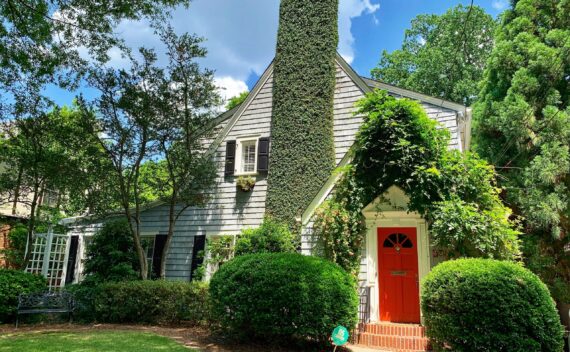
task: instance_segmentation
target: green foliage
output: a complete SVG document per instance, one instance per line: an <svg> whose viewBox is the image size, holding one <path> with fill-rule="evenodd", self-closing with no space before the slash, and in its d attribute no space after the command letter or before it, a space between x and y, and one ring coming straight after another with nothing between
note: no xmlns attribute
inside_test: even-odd
<svg viewBox="0 0 570 352"><path fill-rule="evenodd" d="M334 200L328 200L315 211L315 220L313 224L313 235L319 240L318 247L318 254L339 265L348 272L355 276L359 273L360 259L360 252L363 246L365 225L360 214L356 214L347 210L344 204Z"/></svg>
<svg viewBox="0 0 570 352"><path fill-rule="evenodd" d="M290 338L311 338L322 342L326 341L334 327L340 324L352 329L357 322L358 300L355 279L335 264L315 257L305 256L295 253L264 253L237 257L223 266L214 275L210 284L210 293L212 301L212 313L225 331L243 337L274 341Z"/></svg>
<svg viewBox="0 0 570 352"><path fill-rule="evenodd" d="M267 216L259 227L255 228L243 229L236 242L235 251L236 256L248 254L261 253L295 252L296 249L294 237L287 224L281 223Z"/></svg>
<svg viewBox="0 0 570 352"><path fill-rule="evenodd" d="M125 219L106 221L102 228L94 235L91 243L87 246L84 267L84 273L89 281L98 282L132 280L137 278L138 262L129 225Z"/></svg>
<svg viewBox="0 0 570 352"><path fill-rule="evenodd" d="M479 6L467 7L460 4L441 15L429 14L422 14L413 19L411 23L411 28L406 30L402 48L389 53L383 50L378 66L372 70L372 76L376 79L401 87L421 92L430 95L461 103L468 106L476 99L479 88L478 84L482 78L485 64L493 48L493 33L496 26L496 21Z"/></svg>
<svg viewBox="0 0 570 352"><path fill-rule="evenodd" d="M233 258L235 254L235 240L236 236L232 235L220 235L207 238L206 243L205 250L197 254L203 257L204 259L202 263L192 274L192 281L203 281L206 276L208 270L211 272L215 272L219 267ZM207 257L205 257L205 252L209 253Z"/></svg>
<svg viewBox="0 0 570 352"><path fill-rule="evenodd" d="M125 49L125 44L115 28L124 20L131 21L147 20L156 23L168 18L168 11L179 5L189 6L190 0L139 0L126 3L108 0L98 3L87 0L36 0L32 1L0 1L0 52L2 52L2 64L0 68L0 95L7 98L0 107L3 116L13 115L32 117L37 117L37 113L52 105L43 88L49 84L55 84L64 89L73 91L79 84L88 64L95 62L108 62L111 58L109 54L110 49Z"/></svg>
<svg viewBox="0 0 570 352"><path fill-rule="evenodd" d="M203 283L191 283L160 280L152 281L148 280L140 281L127 281L111 283L104 283L97 285L88 285L80 284L73 288L77 303L79 317L86 321L95 321L105 323L134 323L169 324L184 321L194 324L200 324L206 322L209 318L208 286Z"/></svg>
<svg viewBox="0 0 570 352"><path fill-rule="evenodd" d="M429 118L418 102L405 99L397 99L382 91L375 91L360 102L358 113L364 115L364 122L356 138L352 164L340 180L333 198L336 207L342 206L346 209L345 223L334 228L335 233L326 234L324 227L330 220L326 220L327 210L317 212L317 234L335 238L346 237L349 230L351 239L345 239L356 244L363 235L364 228L360 214L363 208L394 185L400 187L410 199L408 206L408 211L416 211L427 219L435 247L450 257L465 256L479 256L503 259L515 259L520 254L516 222L509 220L510 209L506 208L499 199L500 190L496 186L494 169L474 154L446 150L449 138L446 130L436 128L436 122ZM359 256L348 257L356 268Z"/></svg>
<svg viewBox="0 0 570 352"><path fill-rule="evenodd" d="M18 295L23 294L41 292L45 291L47 287L45 278L44 277L12 269L0 269L0 323L5 323L11 321L15 316L18 303Z"/></svg>
<svg viewBox="0 0 570 352"><path fill-rule="evenodd" d="M54 352L72 352L76 351L93 352L110 351L133 352L138 352L142 350L146 352L158 352L162 351L177 352L197 352L197 349L190 349L172 338L158 335L153 333L142 331L130 331L120 330L108 331L96 329L91 330L83 329L78 329L74 332L70 331L60 332L48 331L36 332L23 332L3 334L0 338L2 342L2 349L10 351L31 351Z"/></svg>
<svg viewBox="0 0 570 352"><path fill-rule="evenodd" d="M435 267L424 280L421 294L423 315L427 329L427 334L436 350L471 351L544 351L561 352L563 347L562 328L554 303L546 287L536 275L516 264L485 259L461 259L442 263Z"/></svg>
<svg viewBox="0 0 570 352"><path fill-rule="evenodd" d="M453 196L450 200L435 203L430 215L430 231L432 240L431 244L435 247L445 256L449 258L468 257L483 257L517 259L519 252L519 242L518 238L519 232L513 227L513 223L508 220L510 215L508 208L500 207L489 209L482 209L477 203L468 203Z"/></svg>
<svg viewBox="0 0 570 352"><path fill-rule="evenodd" d="M235 236L231 235L225 235L223 236L218 236L211 238L207 239L207 250L209 254L208 263L213 265L217 267L232 259L235 253L235 248L234 244Z"/></svg>
<svg viewBox="0 0 570 352"><path fill-rule="evenodd" d="M225 107L226 110L230 110L239 105L243 103L247 97L248 97L249 93L248 91L245 91L240 93L240 94L229 99Z"/></svg>
<svg viewBox="0 0 570 352"><path fill-rule="evenodd" d="M474 109L474 137L476 151L496 166L500 174L500 186L506 190L503 195L506 202L523 218L524 236L524 256L529 267L551 286L557 279L570 283L570 254L564 249L570 242L570 93L568 86L570 74L570 8L567 1L545 0L520 0L513 3L514 8L505 11L496 34L496 44L487 64L479 100Z"/></svg>
<svg viewBox="0 0 570 352"><path fill-rule="evenodd" d="M8 248L0 250L0 254L4 254L8 268L21 269L24 263L25 256L25 252L27 241L28 230L26 226L22 224L18 223L12 228L10 230L8 234Z"/></svg>
<svg viewBox="0 0 570 352"><path fill-rule="evenodd" d="M271 136L272 145L269 163L267 205L267 213L280 221L286 222L292 226L332 172L335 162L333 134L333 103L335 84L335 62L338 39L338 0L311 1L307 0L283 0L280 7L280 21L274 67L273 86L273 110Z"/></svg>
<svg viewBox="0 0 570 352"><path fill-rule="evenodd" d="M248 192L252 190L255 185L255 180L256 179L251 176L239 176L236 181L236 185L238 188L244 192Z"/></svg>

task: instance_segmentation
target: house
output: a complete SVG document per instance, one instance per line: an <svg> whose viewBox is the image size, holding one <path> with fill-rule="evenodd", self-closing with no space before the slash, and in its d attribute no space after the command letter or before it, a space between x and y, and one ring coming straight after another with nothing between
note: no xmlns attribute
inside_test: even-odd
<svg viewBox="0 0 570 352"><path fill-rule="evenodd" d="M217 162L217 184L211 191L211 199L207 206L186 209L178 219L166 266L167 279L189 281L202 259L198 255L205 247L206 239L223 235L236 236L245 228L259 226L266 212L267 178L270 166L268 160L271 153L271 132L274 63L264 72L244 102L218 117L215 136L207 148ZM418 214L406 211L408 200L402 189L391 187L363 210L368 230L363 248L359 283L361 299L360 317L363 324L358 338L361 343L384 347L379 336L406 335L408 339L394 342L401 345L411 344L410 349L421 350L427 343L420 324L419 282L440 259L431 249L426 222ZM355 116L355 103L373 89L383 89L393 96L409 98L419 101L429 116L450 131L449 149L469 150L471 121L471 110L461 105L359 76L341 56L336 54L336 77L333 103L334 119L333 133L336 165L341 166L350 163L350 150L362 121L362 116ZM75 282L81 279L82 267L86 244L101 225L103 220L86 217L64 219L69 230L65 256L68 263L60 282ZM141 234L147 241L148 267L157 272L168 223L168 206L157 204L143 210L141 214ZM302 223L302 254L312 254L316 240L311 231L314 211L331 194L339 174L333 172L298 220ZM253 177L256 185L248 193L238 189L236 180L243 176ZM400 324L384 329L385 324Z"/></svg>
<svg viewBox="0 0 570 352"><path fill-rule="evenodd" d="M209 147L218 165L218 180L210 202L206 208L188 208L177 223L170 255L167 259L167 278L177 280L190 280L196 252L204 248L204 238L226 235L236 235L244 228L257 226L262 222L265 210L267 164L267 154L270 150L273 63L263 74L247 98L242 104L220 116L218 126L219 132ZM463 150L469 149L471 114L470 109L458 104L404 89L359 76L341 56L337 54L336 85L334 101L334 135L336 162L339 167L350 162L348 151L353 143L362 120L359 116L353 116L355 109L354 105L365 93L375 89L385 89L393 96L409 98L420 101L428 115L451 133L449 148ZM414 251L417 255L416 271L418 276L413 278L413 285L426 274L437 259L431 255L425 222L418 216L402 210L406 203L406 196L395 187L388 190L386 197L392 201L392 207L380 204L384 212L379 219L376 213L377 204L370 204L364 211L370 227L365 247L360 278L362 287L369 287L378 293L378 278L384 273L378 270L378 264L382 259L378 252L376 227L393 228L399 233L405 234L412 242ZM156 205L143 210L141 227L143 236L154 239L154 248L149 248L149 262L156 258L156 247L162 246L162 237L166 232L168 210L166 206ZM339 174L334 173L326 182L302 216L303 231L302 252L310 255L314 242L310 234L312 213L329 195ZM101 224L88 218L71 218L64 221L70 226L70 235L78 237L78 259L82 259L85 243ZM236 178L245 175L254 176L256 185L251 192L243 192L236 188ZM371 299L371 319L378 319L378 301ZM411 320L420 321L418 316Z"/></svg>

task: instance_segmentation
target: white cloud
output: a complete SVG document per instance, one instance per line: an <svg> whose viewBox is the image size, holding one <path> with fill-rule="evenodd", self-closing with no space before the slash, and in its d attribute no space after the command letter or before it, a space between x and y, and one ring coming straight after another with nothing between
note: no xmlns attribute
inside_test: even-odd
<svg viewBox="0 0 570 352"><path fill-rule="evenodd" d="M278 24L279 8L279 0L242 0L238 1L218 0L194 0L189 9L180 8L176 10L170 23L178 33L188 32L203 36L206 40L204 44L208 51L207 57L199 62L202 66L216 70L216 77L223 79L230 77L236 81L245 82L251 74L261 75L274 56ZM351 32L352 22L355 18L366 15L371 16L372 20L377 23L375 15L379 8L378 0L340 0L339 11L339 52L348 62L352 62L355 56L354 43L355 39ZM160 47L159 41L148 24L143 22L123 22L117 30L130 46ZM122 65L122 59L112 52L113 64Z"/></svg>
<svg viewBox="0 0 570 352"><path fill-rule="evenodd" d="M364 15L371 15L375 24L378 24L378 21L374 14L379 10L380 6L379 4L374 4L369 0L341 0L339 6L339 52L347 62L352 63L355 55L354 44L355 39L351 32L352 20Z"/></svg>
<svg viewBox="0 0 570 352"><path fill-rule="evenodd" d="M214 81L219 88L219 92L222 98L226 101L230 98L236 96L245 91L248 91L248 87L246 83L242 80L236 79L229 76L225 76L221 77L216 77Z"/></svg>
<svg viewBox="0 0 570 352"><path fill-rule="evenodd" d="M492 3L492 7L495 9L500 11L506 9L509 5L509 4L508 0L494 0Z"/></svg>

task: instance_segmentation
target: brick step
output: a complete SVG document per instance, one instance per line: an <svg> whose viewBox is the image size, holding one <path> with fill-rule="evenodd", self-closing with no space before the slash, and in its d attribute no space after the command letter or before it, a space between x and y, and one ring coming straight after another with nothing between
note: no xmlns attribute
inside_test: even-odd
<svg viewBox="0 0 570 352"><path fill-rule="evenodd" d="M386 323L369 323L367 324L360 324L358 327L358 331L360 332L378 335L400 336L415 337L419 337L423 338L426 337L425 333L425 329L423 326L416 324L408 324Z"/></svg>
<svg viewBox="0 0 570 352"><path fill-rule="evenodd" d="M370 348L376 348L389 351L412 352L421 352L430 350L429 340L426 336L424 327L417 324L404 324L384 322L378 323L364 323L360 324L354 334L353 343L357 345L366 346Z"/></svg>
<svg viewBox="0 0 570 352"><path fill-rule="evenodd" d="M355 340L355 344L385 350L403 352L421 352L430 350L429 339L418 337L409 337L386 335L380 335L364 333L359 333Z"/></svg>

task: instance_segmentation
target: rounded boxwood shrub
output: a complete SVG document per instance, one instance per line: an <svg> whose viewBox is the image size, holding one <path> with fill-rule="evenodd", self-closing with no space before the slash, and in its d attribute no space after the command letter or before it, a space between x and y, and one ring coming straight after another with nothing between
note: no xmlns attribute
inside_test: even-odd
<svg viewBox="0 0 570 352"><path fill-rule="evenodd" d="M176 323L183 321L198 325L209 320L208 284L195 282L190 283L160 280L153 281L147 280L104 283L95 285L91 283L75 285L72 290L75 295L79 319L86 321L95 321L105 323L135 323L168 324Z"/></svg>
<svg viewBox="0 0 570 352"><path fill-rule="evenodd" d="M421 294L423 315L427 334L436 350L469 351L547 351L558 352L562 350L562 329L555 305L547 288L535 274L515 263L484 259L460 259L442 263L435 267L424 281Z"/></svg>
<svg viewBox="0 0 570 352"><path fill-rule="evenodd" d="M235 249L235 255L238 256L247 254L262 253L295 252L294 237L287 224L278 221L267 215L260 226L256 228L249 228L242 231L236 242Z"/></svg>
<svg viewBox="0 0 570 352"><path fill-rule="evenodd" d="M42 292L47 289L47 283L45 278L41 276L32 274L22 271L10 269L0 269L0 323L4 323L10 321L14 318L18 303L18 295L23 294Z"/></svg>
<svg viewBox="0 0 570 352"><path fill-rule="evenodd" d="M263 340L280 340L286 338L306 338L318 341L325 341L336 325L343 325L350 329L357 324L358 299L355 279L336 264L317 258L294 253L264 253L239 256L224 264L214 275L210 283L210 292L213 316L220 324L223 330L237 337L257 338Z"/></svg>

